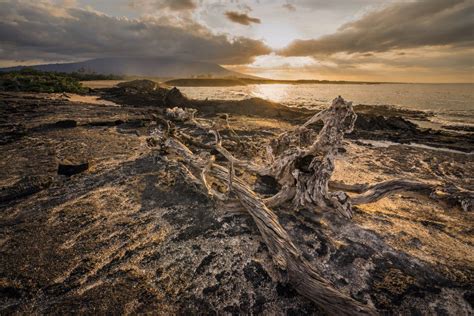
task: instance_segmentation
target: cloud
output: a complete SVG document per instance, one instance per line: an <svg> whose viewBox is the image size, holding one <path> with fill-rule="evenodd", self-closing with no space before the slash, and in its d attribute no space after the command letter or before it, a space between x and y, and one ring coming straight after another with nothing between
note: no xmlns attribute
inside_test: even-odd
<svg viewBox="0 0 474 316"><path fill-rule="evenodd" d="M402 56L398 51L370 54L351 54L339 53L320 59L316 59L308 57L287 57L270 55L257 57L253 63L246 65L237 65L230 68L235 71L242 72L253 75L278 79L311 79L334 80L373 81L406 82L474 82L474 65L472 61L474 49L454 48L448 47L442 48L428 47L406 50Z"/></svg>
<svg viewBox="0 0 474 316"><path fill-rule="evenodd" d="M251 17L245 13L241 13L233 11L226 11L225 14L226 16L230 21L244 25L249 25L252 23L256 23L260 25L261 21L260 19Z"/></svg>
<svg viewBox="0 0 474 316"><path fill-rule="evenodd" d="M296 11L296 7L292 4L288 3L284 4L281 6L289 11Z"/></svg>
<svg viewBox="0 0 474 316"><path fill-rule="evenodd" d="M39 59L47 61L62 60L76 60L89 58L118 56L127 57L158 57L171 56L186 59L217 62L223 64L241 64L251 62L255 56L269 53L270 49L263 42L243 37L230 37L224 34L214 34L202 25L190 22L183 26L169 25L159 19L150 18L132 19L112 17L98 12L73 8L58 8L44 0L38 2L20 0L2 3L0 14L0 60L20 60Z"/></svg>
<svg viewBox="0 0 474 316"><path fill-rule="evenodd" d="M159 10L164 9L168 9L174 11L184 11L193 10L197 7L196 3L192 0L129 0L130 7L134 8L155 9Z"/></svg>
<svg viewBox="0 0 474 316"><path fill-rule="evenodd" d="M408 49L429 46L465 46L472 47L474 43L474 0L419 0L415 1L396 3L388 6L381 10L368 13L359 20L345 24L334 34L324 36L317 39L303 40L296 40L278 53L286 56L321 56L344 52L349 54L354 53L384 52L399 49Z"/></svg>
<svg viewBox="0 0 474 316"><path fill-rule="evenodd" d="M305 10L308 11L334 11L350 13L356 11L363 9L368 6L377 6L383 3L390 2L397 2L408 1L406 0L329 0L300 0L296 1L287 1L287 3L292 2L296 2L301 11Z"/></svg>

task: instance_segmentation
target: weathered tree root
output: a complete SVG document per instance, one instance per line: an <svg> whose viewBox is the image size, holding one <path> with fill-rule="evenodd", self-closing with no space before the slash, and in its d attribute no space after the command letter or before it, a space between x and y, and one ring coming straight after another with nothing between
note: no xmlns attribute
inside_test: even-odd
<svg viewBox="0 0 474 316"><path fill-rule="evenodd" d="M474 203L474 192L463 190L453 186L445 186L443 187L422 182L406 179L394 179L372 184L359 184L351 185L330 181L329 188L350 192L359 193L350 197L352 205L358 205L372 203L377 201L385 197L401 192L416 192L427 196L435 200L446 202L449 204L457 204L465 211L472 211Z"/></svg>
<svg viewBox="0 0 474 316"><path fill-rule="evenodd" d="M329 108L318 113L311 118L307 122L290 133L285 133L272 142L270 151L273 155L273 162L271 166L262 170L261 174L272 175L287 192L278 198L271 201L273 206L285 202L284 195L287 201L291 200L296 209L303 208L330 210L335 210L344 216L350 218L352 214L350 201L344 192L329 192L328 183L334 169L335 156L339 147L341 147L344 134L352 131L357 117L350 103L339 97L334 100ZM318 135L311 141L313 132L309 127L320 120L325 124Z"/></svg>
<svg viewBox="0 0 474 316"><path fill-rule="evenodd" d="M371 185L355 185L354 188L356 188L359 194L351 197L351 201L353 205L356 205L372 203L381 199L384 197L403 191L424 192L431 193L433 189L433 186L429 184L417 181L401 179L396 179L382 182ZM351 186L346 185L345 188L347 191L351 191ZM337 185L330 184L333 189Z"/></svg>
<svg viewBox="0 0 474 316"><path fill-rule="evenodd" d="M346 102L339 96L327 110L322 111L315 115L303 125L292 132L283 134L271 144L268 149L272 164L268 166L261 166L237 159L221 145L219 133L214 126L208 127L196 121L195 116L195 110L177 108L169 109L165 112L169 118L190 123L215 135L216 139L215 149L235 166L244 168L250 172L274 177L283 188L288 188L285 192L268 201L273 207L286 202L292 200L296 209L303 207L337 211L348 218L352 217L351 205L347 195L343 192L329 192L328 183L334 169L335 154L342 143L344 133L352 131L357 116L353 110L351 102ZM310 143L312 131L309 126L319 121L323 121L324 125L314 141Z"/></svg>
<svg viewBox="0 0 474 316"><path fill-rule="evenodd" d="M333 285L321 276L302 255L300 250L294 244L285 229L281 226L275 213L271 211L259 197L237 176L232 183L232 191L254 220L272 256L274 262L297 291L304 296L310 299L331 314L338 315L368 315L376 313L369 307L363 305L335 289ZM222 182L228 181L230 171L226 168L213 163L210 168L207 161L194 154L183 144L174 138L168 138L165 142L166 148L182 160L184 164L197 171L206 170L207 175Z"/></svg>
<svg viewBox="0 0 474 316"><path fill-rule="evenodd" d="M335 210L344 216L350 218L352 214L352 205L371 203L394 193L402 191L414 191L428 194L439 199L448 196L464 197L462 208L472 209L473 193L451 188L448 194L438 194L435 186L417 181L396 179L371 185L361 184L352 185L330 182L334 167L335 154L342 143L344 133L352 131L356 117L351 104L338 96L329 108L315 115L303 125L290 132L282 134L267 147L270 164L262 166L236 158L223 146L219 130L230 128L227 117L223 121L208 125L200 123L195 117L195 110L175 108L166 110L166 115L171 119L185 122L214 135L215 144L211 146L194 141L189 135L175 130L169 123L165 123L165 130L155 134L159 139L148 143L154 145L161 144L161 149L175 155L183 164L184 175L188 176L193 183L199 180L211 197L221 201L227 201L232 193L254 220L272 256L274 262L297 291L323 308L330 314L345 315L376 314L372 308L361 304L339 291L304 259L300 251L295 245L286 231L279 223L276 214L269 209L291 201L296 208L310 208L320 210ZM278 193L263 200L241 179L234 176L234 167L241 167L252 173L264 176L270 176L277 180L282 188ZM205 157L196 155L179 140L196 145L199 149L207 149L211 147L225 157L229 164L229 169L215 163L215 157L209 154ZM228 185L228 193L220 193L212 188L215 181ZM310 125L323 120L324 126L315 138ZM345 191L359 193L350 196ZM329 191L330 188L341 191ZM234 131L230 136L237 136Z"/></svg>
<svg viewBox="0 0 474 316"><path fill-rule="evenodd" d="M291 200L295 209L305 208L331 211L335 210L345 217L352 218L352 205L358 205L376 202L382 198L403 191L409 191L423 193L434 199L458 204L466 211L472 211L474 204L474 193L453 187L442 188L438 185L432 185L422 182L403 179L396 179L371 185L363 184L350 185L333 183L330 179L334 170L335 156L339 147L341 147L344 134L352 131L357 117L352 108L352 104L338 96L329 108L318 113L312 117L305 123L292 131L284 133L270 143L267 149L270 164L263 166L257 165L251 162L238 159L222 146L220 139L219 130L230 128L227 116L210 126L206 126L198 122L195 118L196 110L176 108L166 110L168 117L193 124L197 127L215 135L217 141L213 148L221 154L234 166L243 168L252 173L275 178L282 188L275 196L265 199L266 206L275 207ZM319 121L323 121L324 126L316 137L310 127ZM350 196L345 192L354 192L360 194Z"/></svg>

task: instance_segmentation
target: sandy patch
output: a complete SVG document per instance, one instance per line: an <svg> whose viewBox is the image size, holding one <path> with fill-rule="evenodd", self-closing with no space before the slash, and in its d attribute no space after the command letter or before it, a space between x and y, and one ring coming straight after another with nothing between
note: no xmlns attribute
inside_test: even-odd
<svg viewBox="0 0 474 316"><path fill-rule="evenodd" d="M72 102L79 102L83 103L100 105L111 106L121 106L111 101L103 99L97 96L88 95L68 94L67 95L67 99Z"/></svg>
<svg viewBox="0 0 474 316"><path fill-rule="evenodd" d="M92 89L109 88L113 87L122 82L124 82L127 80L93 80L91 81L81 81L81 84L85 87L91 88Z"/></svg>

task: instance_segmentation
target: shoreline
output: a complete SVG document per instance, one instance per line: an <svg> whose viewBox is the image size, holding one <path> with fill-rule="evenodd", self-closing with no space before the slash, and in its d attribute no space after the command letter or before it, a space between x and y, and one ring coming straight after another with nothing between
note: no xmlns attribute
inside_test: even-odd
<svg viewBox="0 0 474 316"><path fill-rule="evenodd" d="M158 85L147 87L140 86L144 81L131 81L128 87L116 87L98 90L100 96L113 102L134 106L138 105L145 106L149 105L162 106L165 99L168 107L183 106L195 108L203 115L214 115L218 113L227 113L231 115L240 115L255 116L265 118L275 118L292 122L300 122L317 111L303 108L289 107L283 104L258 98L252 98L240 100L212 100L190 99L177 88L169 90ZM347 136L350 138L366 138L376 140L386 140L401 143L408 143L412 142L434 147L445 147L450 149L468 152L474 152L474 142L471 132L462 133L450 130L435 130L428 128L421 128L411 121L428 121L430 117L430 112L425 111L405 109L397 106L376 106L359 104L354 106L354 110L359 116L356 122L356 130Z"/></svg>
<svg viewBox="0 0 474 316"><path fill-rule="evenodd" d="M439 130L450 131L462 133L470 133L474 132L474 119L472 122L453 120L447 120L442 116L440 117L438 112L433 109L421 109L417 107L383 103L379 104L355 103L355 108L370 109L372 113L379 113L383 116L387 111L389 115L398 115L408 119L420 126L422 128L429 128ZM125 80L103 80L99 81L86 81L80 82L86 87L93 89L103 89L112 88L121 83L126 82ZM235 98L226 98L225 100L212 96L203 95L194 99L198 100L218 101L241 101L255 98L257 96L247 95L243 92L239 92ZM297 104L294 102L280 102L284 105L290 108L305 109L312 111L317 110L325 106L331 100L327 100L327 102L315 104ZM186 95L186 88L227 88L233 86L217 86L213 85L191 86L181 86L177 85L178 88L185 88L184 94ZM158 85L162 84L169 89L175 85L168 86L165 82L155 81ZM197 97L196 93L192 93L192 96ZM383 83L386 84L400 84L398 83ZM441 115L448 115L450 113L445 113ZM453 112L463 112L461 110ZM474 117L474 113L470 117ZM465 83L458 83L463 85ZM447 85L444 83L441 85ZM430 85L430 83L425 84Z"/></svg>

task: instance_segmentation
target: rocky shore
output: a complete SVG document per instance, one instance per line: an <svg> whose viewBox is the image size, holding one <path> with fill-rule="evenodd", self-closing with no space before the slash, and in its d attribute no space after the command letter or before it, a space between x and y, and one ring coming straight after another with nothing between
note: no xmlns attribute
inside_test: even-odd
<svg viewBox="0 0 474 316"><path fill-rule="evenodd" d="M257 314L300 315L323 314L322 308L298 294L277 270L251 217L210 199L201 186L186 182L181 164L148 147L147 138L155 126L155 117L161 115L166 107L181 106L196 108L202 117L213 119L227 112L232 127L243 141L241 145L228 143L228 149L240 158L263 160L262 143L299 124L312 115L312 111L289 108L260 99L237 101L190 101L176 89L166 89L150 82L136 82L91 92L96 97L107 99L106 103L78 102L68 95L0 92L0 246L0 314L124 313L181 314ZM381 313L469 315L473 313L474 251L473 212L456 204L440 203L414 193L402 193L357 208L352 221L329 212L314 213L304 210L274 209L280 222L313 266L341 292ZM434 183L446 183L473 192L473 134L422 129L412 121L424 119L420 113L403 114L361 105L355 107L358 117L355 130L349 135L337 158L335 180L351 184L407 177ZM255 189L263 193L270 187L237 169L235 174L255 182ZM180 127L192 134L191 128L183 123Z"/></svg>

